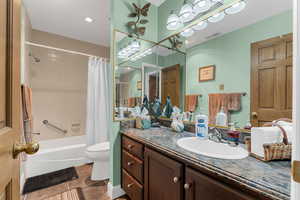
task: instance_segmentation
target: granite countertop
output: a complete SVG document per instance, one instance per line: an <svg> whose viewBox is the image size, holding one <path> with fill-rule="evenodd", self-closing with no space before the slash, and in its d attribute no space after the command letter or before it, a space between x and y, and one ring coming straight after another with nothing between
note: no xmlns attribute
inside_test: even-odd
<svg viewBox="0 0 300 200"><path fill-rule="evenodd" d="M279 200L281 199L286 200L290 199L290 190L291 178L290 174L291 168L291 162L285 161L262 162L250 156L246 158L238 160L227 160L208 157L190 152L180 147L176 144L177 140L184 137L191 137L195 135L189 132L177 133L173 132L170 128L163 127L159 128L153 128L145 130L131 128L122 130L120 131L127 136L149 145L150 145L163 150L171 154L174 153L199 165L208 168L221 176L232 179L251 189L262 193L274 199Z"/></svg>

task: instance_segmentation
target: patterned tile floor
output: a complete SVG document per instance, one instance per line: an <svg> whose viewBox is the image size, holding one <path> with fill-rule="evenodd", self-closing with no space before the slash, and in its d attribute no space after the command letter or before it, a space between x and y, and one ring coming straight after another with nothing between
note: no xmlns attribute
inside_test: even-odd
<svg viewBox="0 0 300 200"><path fill-rule="evenodd" d="M23 197L24 200L43 200L47 198L75 188L81 188L82 191L85 198L85 200L112 200L106 195L107 189L107 185L108 181L103 181L99 182L91 181L89 177L90 177L92 168L92 165L84 165L82 166L76 167L76 170L78 174L79 178L75 180L69 181L58 185L43 189L30 193ZM118 199L116 200L129 200L129 198L123 197Z"/></svg>

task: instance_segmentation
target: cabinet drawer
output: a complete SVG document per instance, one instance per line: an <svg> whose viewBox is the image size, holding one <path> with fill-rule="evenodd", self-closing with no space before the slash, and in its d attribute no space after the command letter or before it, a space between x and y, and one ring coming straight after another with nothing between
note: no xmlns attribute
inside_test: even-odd
<svg viewBox="0 0 300 200"><path fill-rule="evenodd" d="M143 145L137 142L126 137L124 137L122 138L122 142L123 148L124 148L130 153L136 156L141 159L143 159Z"/></svg>
<svg viewBox="0 0 300 200"><path fill-rule="evenodd" d="M135 181L133 177L131 177L123 168L122 173L122 187L126 193L130 198L132 200L143 200L143 186L141 185L136 181Z"/></svg>
<svg viewBox="0 0 300 200"><path fill-rule="evenodd" d="M141 183L143 183L143 161L140 160L124 150L123 149L122 157L122 167L126 169L129 173L131 175L135 178Z"/></svg>

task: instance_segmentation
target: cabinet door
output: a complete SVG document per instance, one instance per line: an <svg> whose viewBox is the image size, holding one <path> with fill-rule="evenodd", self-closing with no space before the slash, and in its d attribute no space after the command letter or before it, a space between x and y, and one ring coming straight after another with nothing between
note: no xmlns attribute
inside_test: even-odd
<svg viewBox="0 0 300 200"><path fill-rule="evenodd" d="M185 200L255 200L255 198L253 198L230 187L225 184L211 178L199 172L189 168L187 168L186 171L186 182L184 186L185 190Z"/></svg>
<svg viewBox="0 0 300 200"><path fill-rule="evenodd" d="M145 150L145 169L144 173L145 175L144 196L144 200L183 200L183 165L180 163L168 158L161 154L147 148Z"/></svg>

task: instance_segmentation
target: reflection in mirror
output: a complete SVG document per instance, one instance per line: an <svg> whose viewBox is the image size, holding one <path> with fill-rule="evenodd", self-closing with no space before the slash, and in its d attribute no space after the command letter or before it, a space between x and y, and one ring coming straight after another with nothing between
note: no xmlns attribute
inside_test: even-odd
<svg viewBox="0 0 300 200"><path fill-rule="evenodd" d="M172 105L177 107L183 110L184 106L185 84L185 54L176 50L173 50L168 47L162 46L150 41L147 41L129 36L123 33L116 31L115 34L115 64L114 68L115 72L115 103L114 114L115 120L123 120L133 118L136 116L136 112L137 106L142 107L142 98L147 97L149 105L154 105L155 100L161 102L163 107L166 103L167 97L170 97ZM150 108L148 107L149 112L151 112Z"/></svg>
<svg viewBox="0 0 300 200"><path fill-rule="evenodd" d="M140 105L141 101L141 69L130 66L127 67L123 66L115 69L115 88L116 100L115 105L116 103L115 112L116 114L119 119L129 118L130 114L135 106Z"/></svg>

